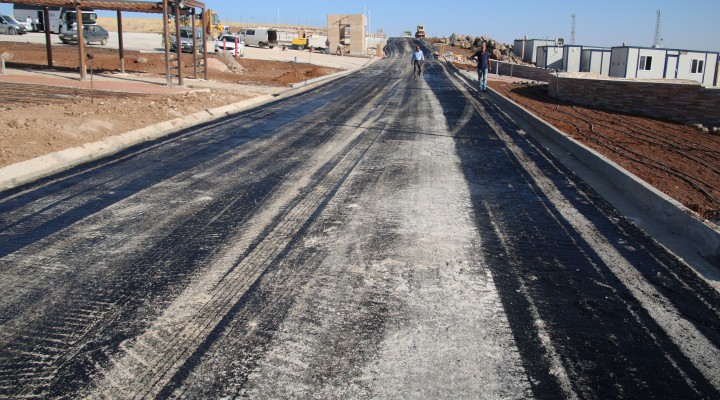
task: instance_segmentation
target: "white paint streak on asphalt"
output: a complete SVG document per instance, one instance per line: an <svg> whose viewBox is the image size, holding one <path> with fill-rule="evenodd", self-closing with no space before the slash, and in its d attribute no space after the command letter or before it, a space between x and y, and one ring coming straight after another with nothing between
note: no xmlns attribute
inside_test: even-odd
<svg viewBox="0 0 720 400"><path fill-rule="evenodd" d="M485 111L483 106L469 96L467 98L473 103L478 111L505 143L509 149L532 178L534 182L552 202L563 217L595 251L605 264L644 307L650 316L658 323L671 339L715 387L720 389L720 350L716 347L689 321L673 305L668 299L643 277L641 273L606 240L589 220L574 207L558 188L540 169L531 158L518 146L513 141L505 131L492 121ZM461 91L468 92L464 87L458 86Z"/></svg>

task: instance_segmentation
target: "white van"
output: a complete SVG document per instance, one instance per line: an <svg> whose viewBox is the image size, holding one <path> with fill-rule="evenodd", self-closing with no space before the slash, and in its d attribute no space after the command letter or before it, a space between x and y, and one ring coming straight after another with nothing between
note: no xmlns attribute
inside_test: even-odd
<svg viewBox="0 0 720 400"><path fill-rule="evenodd" d="M266 28L243 28L238 33L240 40L244 41L246 46L256 46L261 48L265 47L274 48L278 43L278 37L276 29Z"/></svg>

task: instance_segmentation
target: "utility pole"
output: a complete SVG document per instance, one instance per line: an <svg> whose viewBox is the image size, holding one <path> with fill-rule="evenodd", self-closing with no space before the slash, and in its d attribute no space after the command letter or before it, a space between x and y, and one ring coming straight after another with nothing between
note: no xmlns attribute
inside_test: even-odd
<svg viewBox="0 0 720 400"><path fill-rule="evenodd" d="M659 8L657 11L656 25L655 30L655 34L654 38L653 45L652 47L656 48L660 48L662 40L661 35L661 11Z"/></svg>
<svg viewBox="0 0 720 400"><path fill-rule="evenodd" d="M571 44L575 44L576 21L576 14L571 14L571 36L570 40Z"/></svg>

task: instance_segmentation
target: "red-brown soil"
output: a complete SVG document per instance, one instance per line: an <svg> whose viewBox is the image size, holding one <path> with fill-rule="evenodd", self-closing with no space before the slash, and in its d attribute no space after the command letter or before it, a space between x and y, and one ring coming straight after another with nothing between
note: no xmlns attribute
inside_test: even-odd
<svg viewBox="0 0 720 400"><path fill-rule="evenodd" d="M236 60L243 68L243 72L222 71L208 67L208 79L221 82L283 86L315 77L327 75L339 71L333 68L321 67L310 64L240 58ZM6 64L11 67L24 68L47 68L47 55L45 46L41 44L2 42L0 46L0 53L11 53L13 58ZM131 73L143 73L165 77L166 71L164 53L148 53L133 51L125 51L125 71ZM117 50L99 47L87 46L87 52L93 56L92 66L96 72L119 71L119 58ZM55 69L61 70L76 71L79 65L77 46L55 45L52 50ZM182 55L184 77L193 77L193 61L191 53ZM214 54L208 54L208 58L214 58L226 65L226 62ZM197 60L202 58L199 54Z"/></svg>
<svg viewBox="0 0 720 400"><path fill-rule="evenodd" d="M258 95L249 84L282 86L333 73L335 69L305 64L239 58L238 62L242 67L242 72L236 73L225 68L227 61L209 54L213 59L208 68L209 79L214 81L243 84L222 89L175 95L154 95L119 93L96 91L92 94L86 89L67 88L9 83L0 83L0 167L101 139L207 109L235 103ZM0 43L0 53L12 53L12 59L6 64L10 67L40 69L47 68L45 45L14 43ZM126 72L132 76L165 76L165 62L163 54L127 51L125 55ZM94 73L119 70L119 58L116 50L88 46L86 51L92 55ZM53 46L54 67L58 70L76 71L78 64L77 46ZM186 53L183 57L186 78L192 75L192 56Z"/></svg>
<svg viewBox="0 0 720 400"><path fill-rule="evenodd" d="M602 110L557 101L547 96L547 85L528 85L491 81L489 86L516 102L575 139L605 156L705 218L716 222L720 216L720 136L699 132L695 128L671 122Z"/></svg>

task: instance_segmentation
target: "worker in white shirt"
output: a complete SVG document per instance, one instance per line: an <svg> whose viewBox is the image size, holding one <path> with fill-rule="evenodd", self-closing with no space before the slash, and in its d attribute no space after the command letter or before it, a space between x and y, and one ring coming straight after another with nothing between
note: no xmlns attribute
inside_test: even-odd
<svg viewBox="0 0 720 400"><path fill-rule="evenodd" d="M414 70L414 78L416 79L422 75L423 66L425 58L424 54L418 45L415 45L415 50L412 55L412 62Z"/></svg>

